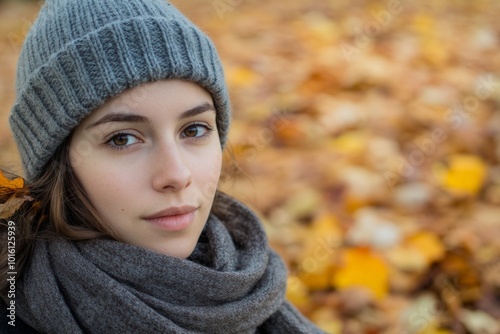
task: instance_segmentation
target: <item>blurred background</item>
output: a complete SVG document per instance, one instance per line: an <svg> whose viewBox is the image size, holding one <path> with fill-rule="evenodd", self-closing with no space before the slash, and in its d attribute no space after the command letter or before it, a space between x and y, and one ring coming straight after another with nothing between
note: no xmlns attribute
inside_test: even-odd
<svg viewBox="0 0 500 334"><path fill-rule="evenodd" d="M307 316L329 333L392 333L397 334L500 333L500 19L500 1L489 0L387 0L267 1L245 0L174 0L174 4L212 37L224 63L233 106L233 120L220 188L250 205L263 219L273 248L282 255L289 269L288 298ZM0 2L0 166L21 174L19 159L8 127L8 115L14 100L15 68L22 41L43 2L6 0Z"/></svg>

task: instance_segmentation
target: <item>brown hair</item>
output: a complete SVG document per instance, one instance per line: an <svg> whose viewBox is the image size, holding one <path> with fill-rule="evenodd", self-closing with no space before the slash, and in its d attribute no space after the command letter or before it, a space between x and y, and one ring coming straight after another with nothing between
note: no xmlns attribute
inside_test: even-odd
<svg viewBox="0 0 500 334"><path fill-rule="evenodd" d="M13 190L0 187L0 205L12 197L19 198L27 195L34 200L26 202L8 219L0 219L0 296L6 303L9 285L7 272L12 271L17 272L16 281L21 277L28 263L36 241L40 239L49 240L56 236L62 236L70 240L82 240L103 237L119 240L121 239L102 223L102 219L91 203L71 167L69 156L69 149L72 135L70 135L61 145L37 179L21 188ZM230 147L226 147L223 164L221 179L230 179L233 175L242 170L238 165ZM8 255L8 241L9 221L15 222L15 270L9 270Z"/></svg>
<svg viewBox="0 0 500 334"><path fill-rule="evenodd" d="M103 223L99 215L91 203L71 167L69 157L69 146L71 135L62 144L37 179L21 188L14 190L0 187L0 203L4 203L10 197L20 198L28 195L34 200L23 203L19 209L9 218L0 220L0 296L6 303L9 283L7 272L17 272L16 281L21 276L29 261L30 256L38 239L49 239L57 235L73 240L82 240L103 237L118 239ZM15 270L9 270L8 263L8 229L9 221L15 222Z"/></svg>

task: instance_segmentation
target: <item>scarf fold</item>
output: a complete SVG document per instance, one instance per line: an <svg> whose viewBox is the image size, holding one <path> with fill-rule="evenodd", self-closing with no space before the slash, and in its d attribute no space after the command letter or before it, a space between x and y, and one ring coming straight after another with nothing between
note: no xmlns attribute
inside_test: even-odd
<svg viewBox="0 0 500 334"><path fill-rule="evenodd" d="M18 284L17 313L28 325L44 333L267 333L322 333L290 305L284 298L286 282L286 268L277 254L269 248L266 236L257 216L248 208L230 196L218 192L211 212L196 248L187 260L164 255L136 246L106 239L97 239L78 242L61 239L37 242L31 262Z"/></svg>

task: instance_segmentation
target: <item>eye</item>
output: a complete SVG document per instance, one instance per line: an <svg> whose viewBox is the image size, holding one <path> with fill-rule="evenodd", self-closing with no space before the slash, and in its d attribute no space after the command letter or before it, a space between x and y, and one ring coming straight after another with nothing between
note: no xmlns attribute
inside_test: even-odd
<svg viewBox="0 0 500 334"><path fill-rule="evenodd" d="M127 147L140 141L137 137L131 134L127 133L119 133L115 134L106 141L106 145L107 143L111 148L116 149L120 149L127 148Z"/></svg>
<svg viewBox="0 0 500 334"><path fill-rule="evenodd" d="M200 139L209 136L210 134L213 130L212 128L205 124L191 124L182 131L182 137L187 138L191 138Z"/></svg>

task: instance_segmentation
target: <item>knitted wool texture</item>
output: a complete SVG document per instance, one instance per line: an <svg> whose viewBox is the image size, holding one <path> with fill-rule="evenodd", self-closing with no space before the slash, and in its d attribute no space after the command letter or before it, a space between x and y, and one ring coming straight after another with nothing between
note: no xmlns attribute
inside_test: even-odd
<svg viewBox="0 0 500 334"><path fill-rule="evenodd" d="M319 334L324 333L302 315L288 302L284 300L287 273L284 264L276 253L269 248L266 236L258 217L247 207L232 197L219 192L215 198L213 208L197 247L189 259L171 257L132 245L104 239L71 242L63 239L49 241L39 240L27 271L17 284L16 297L16 315L30 326L43 333L99 333L114 334L135 333L224 334Z"/></svg>
<svg viewBox="0 0 500 334"><path fill-rule="evenodd" d="M26 179L33 180L43 169L58 147L82 119L110 98L127 89L143 83L165 79L183 79L195 82L207 90L212 95L217 113L217 124L221 145L224 146L230 121L230 105L222 67L215 48L210 39L175 8L164 0L47 0L24 42L18 64L16 86L16 100L10 116L10 125L21 156ZM140 104L141 95L136 100Z"/></svg>

